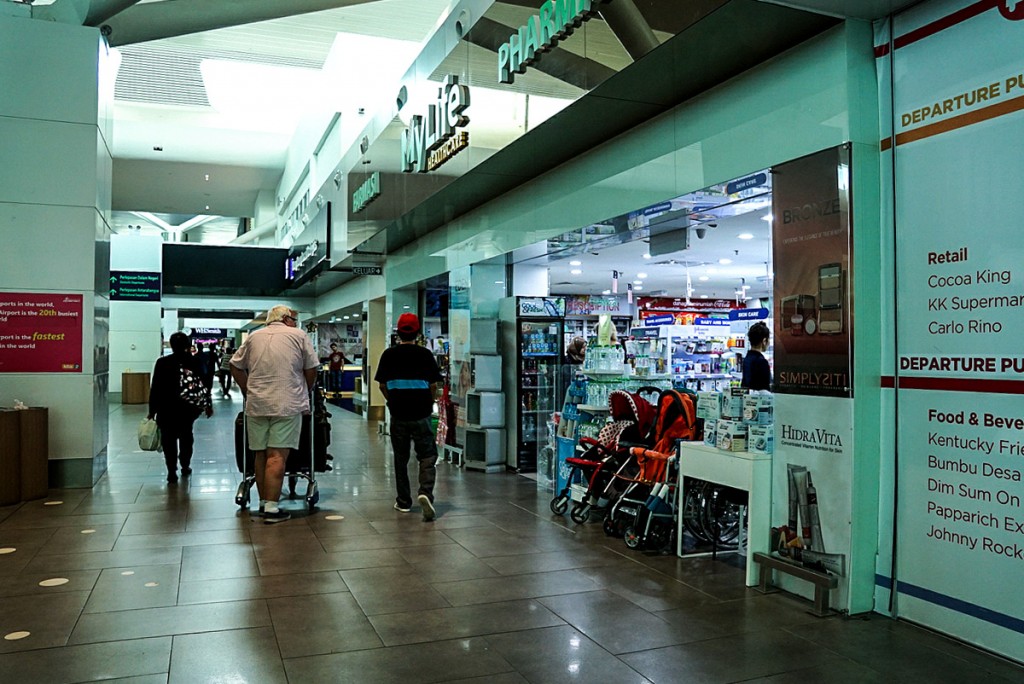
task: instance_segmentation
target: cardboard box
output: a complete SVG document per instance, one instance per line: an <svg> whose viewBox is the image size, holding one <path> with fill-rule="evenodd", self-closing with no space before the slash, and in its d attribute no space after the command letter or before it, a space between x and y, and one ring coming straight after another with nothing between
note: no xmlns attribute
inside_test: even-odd
<svg viewBox="0 0 1024 684"><path fill-rule="evenodd" d="M745 451L747 447L747 426L740 421L720 420L717 424L717 448L727 451Z"/></svg>
<svg viewBox="0 0 1024 684"><path fill-rule="evenodd" d="M704 424L704 444L712 447L716 446L717 440L717 420L706 420Z"/></svg>
<svg viewBox="0 0 1024 684"><path fill-rule="evenodd" d="M774 428L772 425L751 425L748 429L748 448L751 453L768 454L773 454Z"/></svg>
<svg viewBox="0 0 1024 684"><path fill-rule="evenodd" d="M769 393L752 393L744 397L743 412L742 420L749 425L769 425L773 424L773 396Z"/></svg>
<svg viewBox="0 0 1024 684"><path fill-rule="evenodd" d="M709 421L717 421L721 416L721 394L717 392L699 392L697 403L697 417Z"/></svg>
<svg viewBox="0 0 1024 684"><path fill-rule="evenodd" d="M731 387L723 394L721 412L722 419L741 421L743 418L744 399L746 398L747 390L739 387Z"/></svg>

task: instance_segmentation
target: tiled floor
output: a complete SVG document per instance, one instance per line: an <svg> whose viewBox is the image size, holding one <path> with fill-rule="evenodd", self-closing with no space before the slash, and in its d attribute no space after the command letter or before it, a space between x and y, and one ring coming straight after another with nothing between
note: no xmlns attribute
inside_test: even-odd
<svg viewBox="0 0 1024 684"><path fill-rule="evenodd" d="M112 406L109 472L94 489L53 491L48 500L0 509L0 547L17 549L0 555L0 635L29 632L22 640L0 640L0 681L21 684L110 680L140 684L172 682L352 682L607 683L656 682L1022 682L1024 669L909 625L879 617L817 619L806 614L806 602L780 594L764 596L743 587L740 571L726 563L639 554L603 534L599 522L580 527L548 513L548 499L528 478L439 467L437 521L424 524L418 514L394 512L389 448L374 426L335 408L333 422L334 471L320 475L321 507L309 515L300 500L285 503L296 518L273 527L254 522L232 502L239 477L232 458L232 419L241 402L218 400L215 418L196 422L197 452L192 478L167 486L160 455L137 451L134 434L144 406ZM52 587L38 584L57 577L67 581Z"/></svg>

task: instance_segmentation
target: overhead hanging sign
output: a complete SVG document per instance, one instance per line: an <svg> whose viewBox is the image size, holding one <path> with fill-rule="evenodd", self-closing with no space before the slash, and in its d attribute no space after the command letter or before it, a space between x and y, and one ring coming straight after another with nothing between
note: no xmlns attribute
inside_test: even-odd
<svg viewBox="0 0 1024 684"><path fill-rule="evenodd" d="M154 272L111 271L110 280L109 297L110 301L161 301L161 273Z"/></svg>
<svg viewBox="0 0 1024 684"><path fill-rule="evenodd" d="M83 295L74 294L11 293L0 293L0 373L82 373L83 313Z"/></svg>
<svg viewBox="0 0 1024 684"><path fill-rule="evenodd" d="M763 320L768 318L770 311L766 308L760 308L756 309L740 309L729 311L729 318L734 321L753 320Z"/></svg>
<svg viewBox="0 0 1024 684"><path fill-rule="evenodd" d="M468 132L455 130L467 125L470 119L462 113L470 106L470 91L468 87L460 84L457 76L449 75L440 89L436 101L428 106L426 117L414 114L407 129L403 130L401 143L402 171L425 173L438 168L468 146L469 142Z"/></svg>
<svg viewBox="0 0 1024 684"><path fill-rule="evenodd" d="M599 11L594 8L608 0L548 0L542 4L538 14L534 15L498 48L498 58L499 82L509 84L513 83L515 73L525 73L526 68L537 62L543 54L557 46L558 42L570 36L578 28Z"/></svg>

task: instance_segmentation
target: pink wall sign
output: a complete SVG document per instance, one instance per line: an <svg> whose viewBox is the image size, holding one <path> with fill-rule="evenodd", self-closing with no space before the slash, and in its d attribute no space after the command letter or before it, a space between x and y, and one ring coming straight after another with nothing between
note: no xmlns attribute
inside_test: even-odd
<svg viewBox="0 0 1024 684"><path fill-rule="evenodd" d="M82 373L83 296L74 294L18 293L0 293L0 373L38 373L61 372Z"/></svg>

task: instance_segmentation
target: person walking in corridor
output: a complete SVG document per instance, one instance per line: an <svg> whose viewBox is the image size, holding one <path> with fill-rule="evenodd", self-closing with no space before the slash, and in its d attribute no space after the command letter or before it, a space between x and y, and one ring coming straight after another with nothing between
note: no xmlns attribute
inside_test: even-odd
<svg viewBox="0 0 1024 684"><path fill-rule="evenodd" d="M297 311L279 304L268 311L266 326L250 334L231 359L231 372L245 400L246 431L249 449L254 453L255 480L260 499L259 515L269 524L289 520L290 514L278 507L289 451L299 448L303 414L310 412L309 391L315 384L319 362L316 352L308 336L298 328Z"/></svg>
<svg viewBox="0 0 1024 684"><path fill-rule="evenodd" d="M410 458L410 446L414 444L419 467L419 484L417 500L421 508L424 521L433 521L435 513L433 492L436 474L437 449L430 419L438 386L442 379L432 351L415 343L421 327L418 317L410 313L403 313L398 320L396 329L401 343L382 352L375 376L391 414L390 433L394 462L397 494L394 509L403 512L410 512L412 503L408 465Z"/></svg>
<svg viewBox="0 0 1024 684"><path fill-rule="evenodd" d="M167 469L167 482L172 484L178 481L178 466L180 462L182 476L187 476L192 473L191 462L194 444L193 423L204 411L208 419L213 413L208 389L202 381L200 365L191 351L191 342L188 336L180 331L170 335L169 342L172 353L157 360L154 367L149 399L149 419L155 419L160 430L162 447Z"/></svg>

